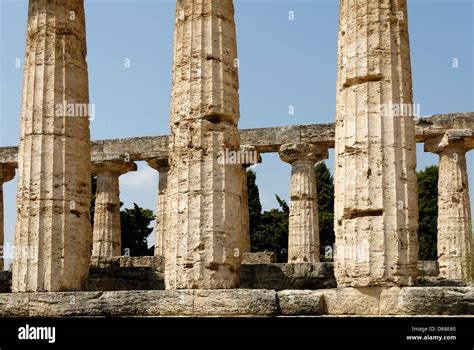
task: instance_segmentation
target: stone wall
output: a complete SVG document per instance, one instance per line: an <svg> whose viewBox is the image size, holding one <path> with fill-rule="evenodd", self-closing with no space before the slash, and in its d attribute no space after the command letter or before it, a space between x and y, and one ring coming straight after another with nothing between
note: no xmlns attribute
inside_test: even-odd
<svg viewBox="0 0 474 350"><path fill-rule="evenodd" d="M258 252L254 253L244 253L243 256L242 264L261 264L276 263L277 261L277 257L275 253L271 252Z"/></svg>
<svg viewBox="0 0 474 350"><path fill-rule="evenodd" d="M164 290L164 259L161 257L130 257L120 256L111 258L92 261L87 287L88 291L106 291L143 290Z"/></svg>
<svg viewBox="0 0 474 350"><path fill-rule="evenodd" d="M296 263L282 264L275 263L271 264L250 264L242 265L241 270L241 279L240 288L251 289L273 289L277 291L287 289L317 289L336 288L336 283L332 263Z"/></svg>

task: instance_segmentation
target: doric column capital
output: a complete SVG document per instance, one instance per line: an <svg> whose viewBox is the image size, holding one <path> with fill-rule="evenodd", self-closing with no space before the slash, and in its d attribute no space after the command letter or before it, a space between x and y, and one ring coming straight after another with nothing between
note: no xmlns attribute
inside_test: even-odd
<svg viewBox="0 0 474 350"><path fill-rule="evenodd" d="M10 181L15 177L15 166L14 166L9 163L1 163L0 166L0 184Z"/></svg>
<svg viewBox="0 0 474 350"><path fill-rule="evenodd" d="M156 158L153 158L148 160L147 162L149 166L161 173L164 172L168 172L170 167L169 162L169 158L167 157L160 157Z"/></svg>
<svg viewBox="0 0 474 350"><path fill-rule="evenodd" d="M280 159L285 162L292 164L296 163L300 161L307 161L316 162L328 158L328 151L326 146L316 145L308 143L292 143L288 144L285 144L281 146L279 151Z"/></svg>
<svg viewBox="0 0 474 350"><path fill-rule="evenodd" d="M429 152L439 154L449 150L456 152L464 153L474 148L474 131L467 129L453 129L446 132L445 134L434 137L429 138L425 140L424 147L425 152Z"/></svg>
<svg viewBox="0 0 474 350"><path fill-rule="evenodd" d="M136 171L138 166L133 162L129 162L107 161L102 161L100 162L93 162L92 170L94 175L98 175L105 174L121 176L131 171Z"/></svg>

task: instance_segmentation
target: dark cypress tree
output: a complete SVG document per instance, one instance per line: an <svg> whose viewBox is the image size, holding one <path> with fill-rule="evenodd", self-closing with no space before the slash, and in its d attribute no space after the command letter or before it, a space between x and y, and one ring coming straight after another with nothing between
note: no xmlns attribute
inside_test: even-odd
<svg viewBox="0 0 474 350"><path fill-rule="evenodd" d="M329 246L332 247L335 241L334 224L334 186L333 177L325 163L326 162L319 162L315 168L317 184L318 200L319 229L320 237L320 243L321 261L332 261L331 257L325 257L325 247Z"/></svg>
<svg viewBox="0 0 474 350"><path fill-rule="evenodd" d="M250 236L252 237L257 229L261 218L262 212L262 207L259 196L259 191L258 187L256 183L256 174L253 170L248 170L247 173L248 198L249 213L250 231Z"/></svg>
<svg viewBox="0 0 474 350"><path fill-rule="evenodd" d="M430 166L417 173L418 190L419 212L419 227L418 231L419 247L419 260L429 260L433 261L437 260L437 235L438 199L438 166Z"/></svg>
<svg viewBox="0 0 474 350"><path fill-rule="evenodd" d="M139 207L138 205L134 203L134 208L122 210L120 215L122 235L122 254L124 255L128 253L132 256L142 256L153 255L152 250L148 249L147 238L153 231L153 227L150 227L150 224L155 218L153 211Z"/></svg>

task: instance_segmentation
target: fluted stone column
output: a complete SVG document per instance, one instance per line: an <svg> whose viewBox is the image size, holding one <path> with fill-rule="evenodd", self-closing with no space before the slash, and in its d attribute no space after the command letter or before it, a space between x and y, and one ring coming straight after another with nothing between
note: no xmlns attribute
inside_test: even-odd
<svg viewBox="0 0 474 350"><path fill-rule="evenodd" d="M157 199L156 214L155 239L155 247L154 256L165 256L164 242L164 238L166 233L166 220L167 198L168 175L169 169L169 164L167 156L162 158L157 158L149 160L148 163L150 166L159 172L158 195Z"/></svg>
<svg viewBox="0 0 474 350"><path fill-rule="evenodd" d="M136 171L137 167L135 163L131 162L120 162L106 161L104 162L97 162L93 164L93 171L97 178L97 187L95 200L93 238L92 257L99 260L105 258L109 258L121 255L121 234L119 177L131 171Z"/></svg>
<svg viewBox="0 0 474 350"><path fill-rule="evenodd" d="M335 227L336 241L335 274L339 287L391 286L410 285L416 276L418 248L417 235L418 221L416 179L416 153L413 116L413 100L407 10L406 0L340 0L340 9L337 96L335 183Z"/></svg>
<svg viewBox="0 0 474 350"><path fill-rule="evenodd" d="M3 250L4 244L4 214L3 193L3 183L10 181L14 178L15 174L15 167L5 164L0 164L0 247L3 249L0 249L0 271L4 270L4 248Z"/></svg>
<svg viewBox="0 0 474 350"><path fill-rule="evenodd" d="M471 280L472 276L471 254L472 226L466 158L466 152L474 148L474 133L469 130L453 130L442 136L425 140L425 151L439 154L440 159L439 168L438 195L438 219L437 223L438 229L437 242L440 276L447 279L467 281Z"/></svg>
<svg viewBox="0 0 474 350"><path fill-rule="evenodd" d="M91 174L90 150L88 74L86 60L86 37L84 7L83 0L46 1L42 0L30 0L28 13L27 36L22 102L19 153L18 157L19 177L17 196L17 222L15 234L15 249L27 249L31 254L14 254L12 288L13 292L80 290L88 276L92 235L90 222Z"/></svg>
<svg viewBox="0 0 474 350"><path fill-rule="evenodd" d="M280 158L285 162L290 163L292 167L291 178L290 197L291 195L289 218L288 259L288 263L300 263L305 262L312 263L320 261L320 246L318 212L316 178L314 166L316 162L328 158L327 148L303 143L282 145L279 152Z"/></svg>
<svg viewBox="0 0 474 350"><path fill-rule="evenodd" d="M233 0L184 0L177 2L175 25L171 117L170 171L168 178L168 231L165 238L166 262L165 277L167 289L213 289L234 288L238 286L241 260L242 232L241 203L243 170L241 164L217 161L222 152L239 150L240 140L237 124L240 117L238 87L237 51Z"/></svg>

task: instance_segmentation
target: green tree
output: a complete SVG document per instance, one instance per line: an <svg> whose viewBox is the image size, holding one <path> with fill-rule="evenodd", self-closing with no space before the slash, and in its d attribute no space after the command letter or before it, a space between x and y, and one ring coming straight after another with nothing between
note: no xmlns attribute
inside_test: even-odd
<svg viewBox="0 0 474 350"><path fill-rule="evenodd" d="M437 235L438 197L438 166L430 166L417 173L418 190L419 212L419 227L418 231L419 247L419 260L437 260Z"/></svg>
<svg viewBox="0 0 474 350"><path fill-rule="evenodd" d="M126 247L131 256L148 256L154 254L154 247L148 248L147 238L153 232L153 228L150 225L151 221L156 220L152 210L142 208L134 203L134 208L121 210L120 214L121 226L122 254L125 254ZM93 176L91 179L92 185L92 192L90 210L91 220L91 224L94 225L94 220L95 204L97 185L97 178ZM121 201L121 207L123 204Z"/></svg>
<svg viewBox="0 0 474 350"><path fill-rule="evenodd" d="M334 186L333 177L325 163L326 162L321 162L316 165L315 169L317 184L317 193L319 223L320 243L321 260L331 261L333 258L327 259L325 257L325 247L330 246L332 247L335 241L334 224Z"/></svg>
<svg viewBox="0 0 474 350"><path fill-rule="evenodd" d="M121 215L122 247L122 254L126 254L125 249L127 249L131 256L143 256L152 255L150 249L148 249L147 238L154 231L150 224L155 218L153 211L139 207L135 202L134 204L134 208L121 210Z"/></svg>
<svg viewBox="0 0 474 350"><path fill-rule="evenodd" d="M273 209L264 212L260 215L260 219L256 228L251 235L251 243L253 252L267 251L276 253L278 262L287 262L288 255L287 251L288 243L288 227L289 209L287 203L276 195L277 200L280 205L280 209Z"/></svg>
<svg viewBox="0 0 474 350"><path fill-rule="evenodd" d="M258 187L256 183L256 174L253 170L248 170L247 173L248 198L249 215L250 231L250 236L252 237L257 228L261 218L262 212L262 206L260 200Z"/></svg>

